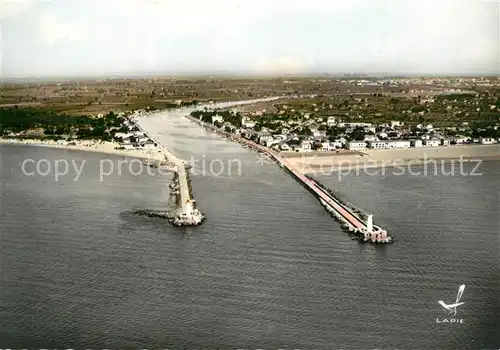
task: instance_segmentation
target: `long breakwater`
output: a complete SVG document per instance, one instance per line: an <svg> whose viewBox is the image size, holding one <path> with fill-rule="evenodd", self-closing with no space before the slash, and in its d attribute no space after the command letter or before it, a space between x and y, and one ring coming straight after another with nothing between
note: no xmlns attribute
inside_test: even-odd
<svg viewBox="0 0 500 350"><path fill-rule="evenodd" d="M186 117L204 127L233 141L237 142L266 155L295 178L300 183L314 195L318 198L320 202L325 208L335 219L341 223L341 227L352 235L352 238L369 243L393 243L394 239L388 235L386 230L372 224L372 217L370 214L365 220L357 211L343 203L328 190L316 181L305 175L300 172L285 159L279 156L279 153L245 138L226 131L221 130L210 124L202 122L198 119L191 116Z"/></svg>

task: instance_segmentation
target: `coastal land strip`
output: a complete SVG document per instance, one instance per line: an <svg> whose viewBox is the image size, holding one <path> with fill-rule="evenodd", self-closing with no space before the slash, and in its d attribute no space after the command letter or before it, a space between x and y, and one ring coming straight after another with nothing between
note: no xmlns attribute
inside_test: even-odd
<svg viewBox="0 0 500 350"><path fill-rule="evenodd" d="M381 150L367 149L362 151L318 152L306 152L302 153L292 152L281 152L282 156L303 173L317 174L333 172L348 169L376 168L406 166L410 165L415 166L429 164L440 161L447 162L463 160L463 162L483 160L500 160L500 144L492 145L462 145L427 148L429 147L402 149L379 149Z"/></svg>
<svg viewBox="0 0 500 350"><path fill-rule="evenodd" d="M19 145L43 147L53 148L74 151L92 152L110 155L130 157L133 158L161 161L165 160L164 152L156 150L124 150L116 149L118 144L114 142L84 141L74 141L75 145L65 144L61 144L51 140L11 139L0 139L0 144Z"/></svg>
<svg viewBox="0 0 500 350"><path fill-rule="evenodd" d="M246 125L255 124L246 131L256 134L266 129L271 134L285 134L284 129L304 140L323 138L323 142L344 139L344 145L352 140L362 140L388 128L419 139L422 133L435 137L463 139L476 145L351 151L345 149L322 152L279 152L304 173L358 167L377 167L406 164L423 164L425 160L500 159L500 98L498 81L485 78L433 77L408 78L401 77L373 78L349 76L342 77L312 77L236 78L204 76L198 77L167 77L72 79L4 81L1 87L0 116L0 144L10 143L94 152L147 159L163 159L168 149L118 149L114 134L120 126L112 124L118 120L113 111L130 115L141 109L147 116L149 112L212 104L212 108L220 102L251 100L273 96L282 96L287 101L263 101L239 108L238 119L229 112L227 116L240 122L233 125L225 121L219 128L234 130L240 128L244 117ZM481 138L491 138L495 145L479 145ZM63 142L48 139L58 137ZM368 123L373 127L358 126Z"/></svg>

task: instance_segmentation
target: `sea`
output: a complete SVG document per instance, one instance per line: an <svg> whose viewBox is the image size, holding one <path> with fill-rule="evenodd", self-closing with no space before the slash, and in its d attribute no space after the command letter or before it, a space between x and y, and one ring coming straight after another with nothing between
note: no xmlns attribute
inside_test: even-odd
<svg viewBox="0 0 500 350"><path fill-rule="evenodd" d="M374 216L374 223L386 229L396 242L391 245L370 245L351 240L313 195L267 158L208 132L178 114L160 113L141 119L141 124L174 153L193 163L192 186L198 208L208 217L201 227L175 228L163 219L135 216L135 209L162 209L168 201L171 174L142 166L139 161L119 156L19 145L0 145L1 186L0 209L0 348L87 349L498 349L500 345L500 162L467 163L458 171L458 164L432 167L420 174L383 171L320 174L315 177L355 207ZM453 315L438 302L458 304ZM461 285L466 285L460 298L456 297Z"/></svg>

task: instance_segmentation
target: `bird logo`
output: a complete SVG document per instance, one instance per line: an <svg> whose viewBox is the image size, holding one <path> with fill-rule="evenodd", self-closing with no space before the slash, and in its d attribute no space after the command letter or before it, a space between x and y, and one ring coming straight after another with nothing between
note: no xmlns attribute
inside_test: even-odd
<svg viewBox="0 0 500 350"><path fill-rule="evenodd" d="M448 311L449 311L449 314L453 314L454 317L457 313L457 307L464 304L464 302L460 302L463 293L465 288L464 284L459 287L459 288L455 303L449 304L444 303L444 301L440 300L438 302L442 307Z"/></svg>

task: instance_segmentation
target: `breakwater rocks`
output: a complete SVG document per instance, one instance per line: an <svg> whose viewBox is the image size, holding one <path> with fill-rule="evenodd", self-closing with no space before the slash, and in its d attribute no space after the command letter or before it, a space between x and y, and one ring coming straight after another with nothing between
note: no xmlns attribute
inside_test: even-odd
<svg viewBox="0 0 500 350"><path fill-rule="evenodd" d="M133 211L133 215L145 216L153 218L172 219L173 219L173 215L168 211L163 210L147 209L138 209Z"/></svg>
<svg viewBox="0 0 500 350"><path fill-rule="evenodd" d="M175 163L164 160L163 161L155 160L147 160L143 162L143 165L154 169L158 169L159 172L160 170L162 174L165 172L170 172L174 173L177 172L177 167Z"/></svg>
<svg viewBox="0 0 500 350"><path fill-rule="evenodd" d="M332 217L336 222L340 224L342 229L349 234L350 237L354 240L362 241L364 238L364 234L357 230L354 230L352 226L350 224L329 205L324 200L320 199L320 202L325 209Z"/></svg>
<svg viewBox="0 0 500 350"><path fill-rule="evenodd" d="M204 222L206 218L204 214L196 210L190 217L183 216L180 209L177 208L171 211L164 210L148 209L138 209L133 211L132 214L151 218L155 218L166 219L172 224L179 227L184 226L195 226L199 225Z"/></svg>
<svg viewBox="0 0 500 350"><path fill-rule="evenodd" d="M177 173L174 173L174 175L172 179L172 181L169 185L170 190L170 195L171 199L177 208L181 206L181 199L179 181L179 177Z"/></svg>
<svg viewBox="0 0 500 350"><path fill-rule="evenodd" d="M191 178L188 172L186 172L186 181L188 186L188 190L189 196L190 198L194 198L193 195L192 187L192 183Z"/></svg>
<svg viewBox="0 0 500 350"><path fill-rule="evenodd" d="M172 218L168 220L174 225L179 227L184 226L196 226L200 225L206 220L206 216L200 211L198 209L194 209L191 213L190 215L186 215L182 214L182 210L178 211L178 214L177 214Z"/></svg>
<svg viewBox="0 0 500 350"><path fill-rule="evenodd" d="M329 212L331 215L335 220L337 222L341 224L348 224L348 222L340 215L329 205L322 199L320 199L320 202L327 212Z"/></svg>

